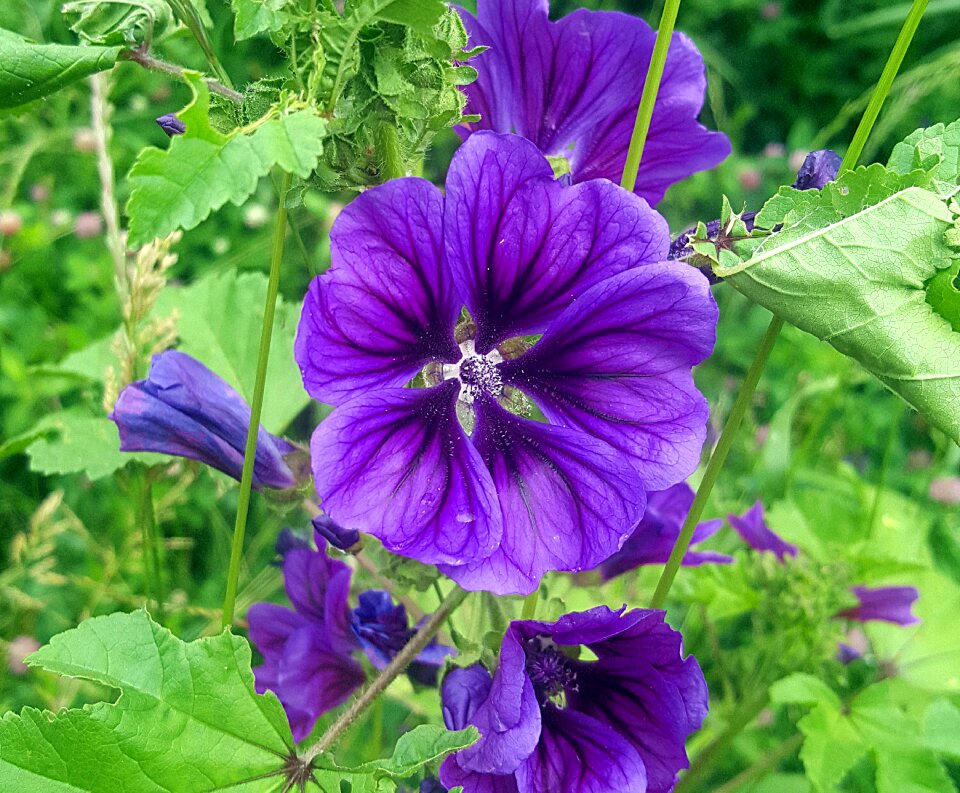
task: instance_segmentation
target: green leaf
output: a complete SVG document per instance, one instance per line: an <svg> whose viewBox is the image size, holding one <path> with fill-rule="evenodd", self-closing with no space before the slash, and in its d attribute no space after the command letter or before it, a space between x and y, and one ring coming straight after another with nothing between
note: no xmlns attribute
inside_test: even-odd
<svg viewBox="0 0 960 793"><path fill-rule="evenodd" d="M818 791L831 791L859 760L867 754L868 749L854 729L836 707L820 704L798 722L798 726L805 737L800 756L808 777Z"/></svg>
<svg viewBox="0 0 960 793"><path fill-rule="evenodd" d="M773 702L783 704L804 704L811 705L823 703L839 708L840 701L836 694L821 680L812 675L804 673L796 673L780 680L773 684L770 689L770 695Z"/></svg>
<svg viewBox="0 0 960 793"><path fill-rule="evenodd" d="M449 754L471 746L479 740L479 732L472 726L460 731L448 731L443 726L432 724L423 724L400 737L390 758L370 762L349 770L355 773L364 773L376 775L387 775L400 779L410 776L427 764L435 762Z"/></svg>
<svg viewBox="0 0 960 793"><path fill-rule="evenodd" d="M210 91L197 73L187 73L186 78L194 93L193 102L178 115L186 125L186 134L173 138L167 150L148 148L141 152L130 173L132 192L126 208L130 219L130 244L135 247L180 228L190 229L198 225L213 211L230 202L239 205L255 190L258 181L275 166L305 179L315 168L322 152L326 122L309 110L302 110L262 122L251 131L238 130L226 135L214 129L209 120Z"/></svg>
<svg viewBox="0 0 960 793"><path fill-rule="evenodd" d="M233 270L212 274L187 287L165 289L159 299L154 314L159 317L178 310L179 349L193 356L222 377L250 403L253 396L261 327L268 280L261 272L238 274ZM293 344L300 312L299 304L286 303L280 298L277 304L261 421L268 431L280 433L311 400L303 387L300 373L292 354Z"/></svg>
<svg viewBox="0 0 960 793"><path fill-rule="evenodd" d="M936 191L943 195L953 193L960 180L960 119L947 126L941 123L927 128L918 129L894 147L887 166L890 169L903 174L918 168L934 171Z"/></svg>
<svg viewBox="0 0 960 793"><path fill-rule="evenodd" d="M118 59L120 47L84 47L53 44L36 44L12 32L0 28L0 62L4 66L0 70L0 109L14 108L53 93L74 82L95 73L112 68Z"/></svg>
<svg viewBox="0 0 960 793"><path fill-rule="evenodd" d="M124 45L147 42L164 31L174 21L171 7L163 0L113 0L106 2L99 0L73 0L63 5L61 11L73 31L86 41L97 45Z"/></svg>
<svg viewBox="0 0 960 793"><path fill-rule="evenodd" d="M81 473L91 480L102 478L132 462L141 462L148 465L167 463L170 458L164 455L144 452L129 453L120 451L119 433L115 424L104 416L96 417L79 412L65 411L41 422L32 434L22 440L31 440L26 449L29 456L31 470L45 474L68 474ZM56 433L56 437L51 437L51 433Z"/></svg>
<svg viewBox="0 0 960 793"><path fill-rule="evenodd" d="M287 8L290 4L290 0L230 0L235 15L234 34L236 40L244 40L261 33L272 33L282 29L290 22L290 16Z"/></svg>
<svg viewBox="0 0 960 793"><path fill-rule="evenodd" d="M445 3L440 0L392 0L384 5L378 13L378 19L406 26L425 33L429 33L446 9Z"/></svg>
<svg viewBox="0 0 960 793"><path fill-rule="evenodd" d="M929 748L960 759L960 710L947 699L939 699L929 706L924 717L924 744Z"/></svg>
<svg viewBox="0 0 960 793"><path fill-rule="evenodd" d="M960 337L927 301L926 283L950 263L953 253L944 241L944 233L953 226L955 216L936 193L909 186L862 210L846 213L860 202L871 200L895 179L915 178L881 173L881 188L874 182L877 165L846 176L823 192L809 191L788 208L783 201L765 210L767 222L782 216L785 229L766 238L749 259L731 267L715 267L715 272L745 295L787 321L825 341L858 362L960 444Z"/></svg>

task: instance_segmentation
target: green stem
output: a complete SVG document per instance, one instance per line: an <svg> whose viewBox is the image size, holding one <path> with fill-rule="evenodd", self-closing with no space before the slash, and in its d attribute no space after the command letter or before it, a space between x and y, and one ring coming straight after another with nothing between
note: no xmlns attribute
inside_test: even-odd
<svg viewBox="0 0 960 793"><path fill-rule="evenodd" d="M748 409L751 405L758 382L783 324L783 319L773 317L752 363L721 433L717 445L710 458L694 500L660 578L652 602L652 608L662 608L664 602L685 555L697 524L701 517L714 485Z"/></svg>
<svg viewBox="0 0 960 793"><path fill-rule="evenodd" d="M376 137L377 152L381 181L385 182L391 179L405 176L406 172L397 132L394 126L384 122L379 128Z"/></svg>
<svg viewBox="0 0 960 793"><path fill-rule="evenodd" d="M318 755L331 749L338 739L356 720L371 705L420 653L438 631L443 623L464 601L470 593L456 586L447 596L437 610L429 616L418 631L374 680L324 733L317 743L307 749L300 759L302 764L309 767L312 762Z"/></svg>
<svg viewBox="0 0 960 793"><path fill-rule="evenodd" d="M666 0L660 19L657 35L640 102L621 180L621 187L632 192L635 186L645 144L651 121L680 4L680 0Z"/></svg>
<svg viewBox="0 0 960 793"><path fill-rule="evenodd" d="M737 793L749 782L766 772L776 767L780 761L790 756L802 745L804 738L803 733L795 733L773 749L769 751L755 763L726 783L714 789L713 793Z"/></svg>
<svg viewBox="0 0 960 793"><path fill-rule="evenodd" d="M928 0L914 0L912 5L875 88L840 167L840 172L852 169L858 161L905 56L928 4Z"/></svg>
<svg viewBox="0 0 960 793"><path fill-rule="evenodd" d="M539 588L538 588L524 599L521 615L521 619L526 620L531 620L535 618L539 597Z"/></svg>
<svg viewBox="0 0 960 793"><path fill-rule="evenodd" d="M903 414L906 403L901 400L897 399L897 405L892 416L886 444L882 459L867 527L869 537L875 528L881 510L884 490L895 441L899 434L900 420Z"/></svg>
<svg viewBox="0 0 960 793"><path fill-rule="evenodd" d="M144 566L150 594L155 604L155 617L159 622L163 622L163 606L165 599L162 582L159 542L153 502L152 485L149 478L149 472L144 471L141 476L140 500L138 507L138 516L143 536Z"/></svg>
<svg viewBox="0 0 960 793"><path fill-rule="evenodd" d="M249 507L256 450L272 336L282 260L286 235L287 211L285 200L292 182L292 174L284 173L281 182L267 294L265 304L250 421L247 434L235 525L232 544L222 622L224 629L233 623L244 537Z"/></svg>
<svg viewBox="0 0 960 793"><path fill-rule="evenodd" d="M747 408L752 400L757 383L783 324L783 320L775 316L770 323L714 450L711 456L691 508L658 583L652 602L653 609L662 607L692 538L693 532L706 504ZM915 0L879 80L850 147L841 165L841 171L855 165L915 32L928 0Z"/></svg>

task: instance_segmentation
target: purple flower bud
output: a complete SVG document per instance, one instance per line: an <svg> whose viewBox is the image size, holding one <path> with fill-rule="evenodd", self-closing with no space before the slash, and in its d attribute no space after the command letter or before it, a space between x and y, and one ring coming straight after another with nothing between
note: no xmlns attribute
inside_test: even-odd
<svg viewBox="0 0 960 793"><path fill-rule="evenodd" d="M312 519L313 527L317 535L338 550L347 551L357 545L360 540L360 534L358 530L346 529L342 527L326 515L318 515ZM318 538L318 546L323 545Z"/></svg>
<svg viewBox="0 0 960 793"><path fill-rule="evenodd" d="M807 154L798 172L793 188L798 190L821 189L829 182L833 181L837 175L842 161L840 156L831 150L817 150Z"/></svg>
<svg viewBox="0 0 960 793"><path fill-rule="evenodd" d="M787 542L770 530L765 521L762 503L758 501L742 516L728 515L728 520L731 526L740 535L743 540L755 550L773 552L781 563L785 562L786 556L796 556L798 552L797 547Z"/></svg>
<svg viewBox="0 0 960 793"><path fill-rule="evenodd" d="M119 427L122 451L151 451L186 457L204 462L238 480L241 476L247 432L250 421L250 407L232 387L197 360L181 352L170 350L154 356L147 379L132 383L123 390L110 417ZM258 437L253 479L254 488L269 487L284 489L296 485L296 479L283 457L296 450L291 444L270 434L261 426Z"/></svg>
<svg viewBox="0 0 960 793"><path fill-rule="evenodd" d="M167 135L171 137L184 134L186 130L186 125L173 114L165 114L155 119L156 122Z"/></svg>
<svg viewBox="0 0 960 793"><path fill-rule="evenodd" d="M917 588L909 586L872 587L860 586L853 586L852 591L860 603L856 606L839 612L836 616L843 617L861 622L876 621L884 621L903 626L918 624L921 620L911 612L913 603L920 597Z"/></svg>

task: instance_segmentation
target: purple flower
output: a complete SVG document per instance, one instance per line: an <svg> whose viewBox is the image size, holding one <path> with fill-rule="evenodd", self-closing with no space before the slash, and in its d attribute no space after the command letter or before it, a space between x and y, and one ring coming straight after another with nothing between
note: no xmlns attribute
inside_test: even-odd
<svg viewBox="0 0 960 793"><path fill-rule="evenodd" d="M413 635L403 605L394 606L388 593L379 591L361 592L358 607L350 611L348 600L352 573L347 565L330 557L324 552L292 545L286 552L283 563L285 588L294 610L270 603L255 603L248 612L250 639L264 658L264 664L254 668L257 692L272 690L284 706L296 741L300 741L309 734L321 714L342 704L365 679L364 669L353 656L354 651L363 650L376 668L383 668ZM422 651L410 669L410 675L423 684L435 683L436 675L446 656L455 651L434 641ZM318 535L317 544L322 548L325 541Z"/></svg>
<svg viewBox="0 0 960 793"><path fill-rule="evenodd" d="M652 564L666 564L694 498L694 491L685 483L679 483L666 490L648 494L647 506L642 519L619 551L602 563L600 570L604 579L608 580L643 565ZM724 554L689 550L681 561L684 566L696 566L706 563L716 563L725 564L733 562L733 558ZM690 547L712 536L723 524L722 518L699 523L693 533Z"/></svg>
<svg viewBox="0 0 960 793"><path fill-rule="evenodd" d="M448 787L462 785L465 793L664 793L672 789L679 770L688 766L684 743L688 735L698 729L707 711L707 687L696 659L682 656L682 637L664 622L664 612L651 610L613 611L604 606L567 615L556 622L514 621L503 638L499 667L492 677L481 665L452 671L442 683L443 719L450 730L473 724L481 731L481 741L446 760L441 768L441 781ZM598 660L579 661L579 645L586 645Z"/></svg>
<svg viewBox="0 0 960 793"><path fill-rule="evenodd" d="M171 137L184 134L186 130L186 125L173 114L165 114L155 119L156 122L167 135Z"/></svg>
<svg viewBox="0 0 960 793"><path fill-rule="evenodd" d="M346 551L357 545L360 541L360 534L357 530L346 529L342 527L326 515L318 515L311 520L315 532L332 546L342 551Z"/></svg>
<svg viewBox="0 0 960 793"><path fill-rule="evenodd" d="M730 524L747 544L757 551L772 551L777 557L778 561L784 562L786 556L796 556L798 552L797 547L787 542L770 530L765 521L762 502L758 501L742 516L728 515L728 520Z"/></svg>
<svg viewBox="0 0 960 793"><path fill-rule="evenodd" d="M484 132L473 135L453 157L444 194L423 179L398 179L363 193L340 214L331 232L333 266L314 281L306 297L295 346L306 389L314 398L337 406L313 435L314 479L326 512L337 522L376 535L390 551L435 564L464 587L506 593L532 592L546 571L591 569L616 551L642 514L646 489L662 490L684 479L697 465L709 409L692 381L691 368L713 350L717 312L705 278L690 268L663 263L669 241L664 221L643 200L601 179L566 188L553 179L550 165L532 144L516 136ZM531 399L547 420L533 421Z"/></svg>
<svg viewBox="0 0 960 793"><path fill-rule="evenodd" d="M919 623L920 619L912 613L912 605L919 597L918 589L910 586L899 586L877 587L855 586L850 588L859 601L857 606L840 611L836 616L861 622L876 621L883 621L905 626Z"/></svg>
<svg viewBox="0 0 960 793"><path fill-rule="evenodd" d="M644 20L621 13L578 10L554 23L548 19L549 0L479 0L477 17L460 10L473 46L490 46L479 58L479 78L466 88L468 113L480 114L481 121L459 128L464 135L480 129L518 133L535 143L546 155L567 157L574 183L602 177L619 183L657 33ZM679 32L673 35L635 190L653 205L661 200L669 186L700 170L713 168L731 152L725 135L709 131L697 122L706 87L703 59L691 41Z"/></svg>
<svg viewBox="0 0 960 793"><path fill-rule="evenodd" d="M839 155L831 150L816 150L807 155L798 172L793 188L798 190L821 189L828 183L836 179L842 160Z"/></svg>
<svg viewBox="0 0 960 793"><path fill-rule="evenodd" d="M201 461L239 480L242 472L244 453L251 412L249 406L233 388L197 360L179 351L168 350L153 357L147 379L135 382L123 389L110 416L118 426L122 451L151 451L186 457ZM258 436L253 479L253 487L289 488L296 484L296 478L283 458L296 450L291 444L269 433L261 426Z"/></svg>

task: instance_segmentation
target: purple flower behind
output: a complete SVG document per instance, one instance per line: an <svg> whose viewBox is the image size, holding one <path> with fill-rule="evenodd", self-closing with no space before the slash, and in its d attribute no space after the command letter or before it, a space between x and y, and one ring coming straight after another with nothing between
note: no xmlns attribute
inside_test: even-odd
<svg viewBox="0 0 960 793"><path fill-rule="evenodd" d="M470 36L470 46L490 46L478 59L479 78L465 89L468 99L467 112L481 115L480 121L458 128L464 136L481 129L516 133L532 141L546 155L568 157L574 183L602 177L619 183L657 33L643 20L623 13L578 10L555 22L549 20L549 0L479 0L477 17L460 10ZM678 32L671 41L636 186L636 193L655 205L671 185L698 171L715 167L731 152L725 135L707 130L696 121L703 103L706 84L703 60L692 41Z"/></svg>
<svg viewBox="0 0 960 793"><path fill-rule="evenodd" d="M842 159L837 153L831 150L816 150L809 153L798 171L796 182L792 185L794 189L801 190L815 189L820 191L827 183L836 179Z"/></svg>
<svg viewBox="0 0 960 793"><path fill-rule="evenodd" d="M171 137L184 134L186 131L186 125L174 114L165 114L155 119L156 122L167 135Z"/></svg>
<svg viewBox="0 0 960 793"><path fill-rule="evenodd" d="M763 552L768 551L773 552L782 564L787 556L796 556L798 552L797 547L785 541L770 529L765 522L763 506L759 500L742 516L728 515L728 521L746 543L755 550Z"/></svg>
<svg viewBox="0 0 960 793"><path fill-rule="evenodd" d="M338 550L347 551L357 545L360 540L360 534L357 530L347 529L342 527L326 515L318 515L312 519L312 524L316 533Z"/></svg>
<svg viewBox="0 0 960 793"><path fill-rule="evenodd" d="M706 279L691 269L663 262L669 241L665 222L641 199L602 179L565 187L555 180L549 163L530 142L516 136L479 131L462 144L448 171L445 195L421 178L396 179L363 193L340 214L331 232L333 266L309 286L294 351L309 394L337 408L313 433L314 480L325 510L334 521L377 536L388 550L435 565L465 588L529 594L546 571L591 569L617 550L643 513L646 490L662 490L686 478L698 464L709 408L693 382L691 368L712 352L717 313ZM533 402L548 420L530 419ZM457 321L465 305L471 320Z"/></svg>
<svg viewBox="0 0 960 793"><path fill-rule="evenodd" d="M608 580L643 565L666 564L694 498L694 491L685 483L680 483L666 490L648 494L647 507L642 519L620 550L604 562L600 568L603 579ZM683 566L696 566L706 563L726 564L733 562L733 558L724 554L688 550L682 561ZM690 547L711 537L723 524L722 518L701 522L694 531Z"/></svg>
<svg viewBox="0 0 960 793"><path fill-rule="evenodd" d="M444 721L449 729L460 729L472 723L482 732L479 743L448 758L441 767L441 781L448 787L462 785L465 793L626 793L666 793L674 787L678 771L688 765L684 744L689 734L698 729L707 711L707 688L695 658L682 658L682 637L665 623L663 612L646 610L614 611L600 606L589 611L568 614L556 622L513 621L503 640L499 667L492 677L481 665L453 671L444 680L442 691ZM578 661L579 645L588 646L598 660Z"/></svg>
<svg viewBox="0 0 960 793"><path fill-rule="evenodd" d="M186 457L201 461L239 480L242 472L244 452L251 412L249 406L233 388L197 360L179 351L168 350L153 357L147 379L129 384L120 394L110 418L118 425L122 451L151 451ZM296 478L283 458L296 450L291 444L269 433L261 426L258 437L253 479L253 487L289 488L296 484Z"/></svg>
<svg viewBox="0 0 960 793"><path fill-rule="evenodd" d="M906 586L872 587L862 586L855 586L850 588L859 601L857 606L840 611L837 616L861 622L876 621L884 621L903 626L918 624L921 620L912 613L912 605L920 597L916 587Z"/></svg>

